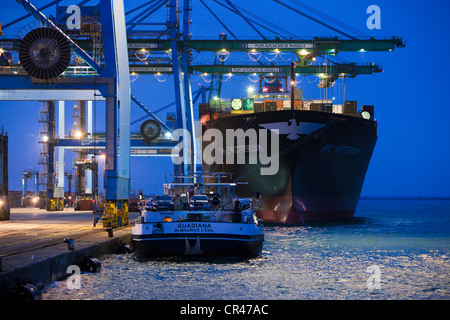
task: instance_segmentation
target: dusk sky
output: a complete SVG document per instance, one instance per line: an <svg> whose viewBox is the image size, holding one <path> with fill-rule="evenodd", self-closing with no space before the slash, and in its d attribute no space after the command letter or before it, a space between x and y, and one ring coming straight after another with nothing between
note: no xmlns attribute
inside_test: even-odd
<svg viewBox="0 0 450 320"><path fill-rule="evenodd" d="M450 107L447 96L449 91L448 85L450 41L447 24L450 1L428 1L346 0L342 1L328 0L321 1L303 0L302 2L370 36L378 37L399 36L406 42L406 47L397 49L393 52L369 53L339 53L336 60L342 58L350 62L379 63L385 72L372 75L361 75L345 81L346 100L358 100L358 105L374 105L379 137L365 180L362 196L450 196ZM41 102L0 101L0 125L9 135L9 190L21 190L21 172L29 167L39 171L38 159L41 146L37 143L41 125L38 121ZM303 17L272 1L266 0L260 1L231 1L298 36L340 36L339 34ZM131 189L143 189L145 194L162 193L162 183L170 182L173 169L171 158L131 158ZM132 93L151 110L155 110L173 101L173 78L165 76L158 79L151 75L141 75L132 84ZM218 38L219 34L228 32L209 14L198 0L192 0L192 33L195 38ZM258 36L241 18L227 11L212 0L204 0L235 34L244 38ZM245 75L224 83L222 98L245 97L247 87L253 84ZM14 0L4 0L0 15L0 21L3 25L25 14L26 10ZM316 76L304 78L298 86L304 89L304 95L310 98L325 97L325 92L317 88ZM381 29L367 29L366 22L370 15L365 12L370 5L378 5L381 10ZM104 104L96 101L94 105L96 113L95 127L97 131L104 131ZM344 83L339 79L332 89L328 89L327 95L341 102ZM30 18L3 31L6 37L20 34L22 27L34 21ZM72 102L66 102L66 131L72 130ZM132 121L145 114L132 102ZM193 90L200 84L207 84L200 76L191 77ZM66 171L73 170L69 151L66 160ZM50 0L29 0L39 8ZM140 1L126 1L126 9L134 8ZM62 1L63 5L75 4L80 1ZM155 19L165 19L165 10ZM139 125L134 125L131 132L139 131ZM53 9L48 9L45 14L55 14ZM206 54L196 59L210 59ZM165 111L158 115L165 121ZM91 1L86 5L94 5L98 1ZM261 30L270 37L275 36ZM175 112L174 108L165 110Z"/></svg>

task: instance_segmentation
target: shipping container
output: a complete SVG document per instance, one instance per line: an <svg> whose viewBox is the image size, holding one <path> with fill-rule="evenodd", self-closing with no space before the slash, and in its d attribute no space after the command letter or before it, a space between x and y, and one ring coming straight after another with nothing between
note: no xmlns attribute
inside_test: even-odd
<svg viewBox="0 0 450 320"><path fill-rule="evenodd" d="M22 191L9 191L9 205L11 208L14 207L20 207L21 205Z"/></svg>
<svg viewBox="0 0 450 320"><path fill-rule="evenodd" d="M216 106L220 106L221 102L221 99L211 99L209 102L211 106L211 107Z"/></svg>
<svg viewBox="0 0 450 320"><path fill-rule="evenodd" d="M303 108L303 104L302 100L294 100L294 110L302 110ZM287 99L288 100L283 100L283 110L290 110L291 108L291 100Z"/></svg>
<svg viewBox="0 0 450 320"><path fill-rule="evenodd" d="M312 100L312 103L332 103L332 100Z"/></svg>
<svg viewBox="0 0 450 320"><path fill-rule="evenodd" d="M216 103L218 104L210 104L210 111L213 112L220 112L221 110L221 103Z"/></svg>
<svg viewBox="0 0 450 320"><path fill-rule="evenodd" d="M313 101L303 101L303 110L310 110L310 106L312 102Z"/></svg>
<svg viewBox="0 0 450 320"><path fill-rule="evenodd" d="M332 104L330 103L323 103L322 106L322 111L324 112L331 113L332 111Z"/></svg>
<svg viewBox="0 0 450 320"><path fill-rule="evenodd" d="M333 105L333 111L332 111L333 113L342 114L342 105Z"/></svg>
<svg viewBox="0 0 450 320"><path fill-rule="evenodd" d="M295 88L294 91L294 99L297 100L301 100L303 99L302 90L301 88Z"/></svg>
<svg viewBox="0 0 450 320"><path fill-rule="evenodd" d="M323 105L322 103L311 103L310 106L310 110L313 111L322 111Z"/></svg>
<svg viewBox="0 0 450 320"><path fill-rule="evenodd" d="M255 102L254 105L254 112L264 112L264 103L262 102Z"/></svg>
<svg viewBox="0 0 450 320"><path fill-rule="evenodd" d="M226 102L222 101L221 106L221 112L224 113L230 113L231 111L231 100L230 102Z"/></svg>
<svg viewBox="0 0 450 320"><path fill-rule="evenodd" d="M276 107L276 102L274 101L266 101L264 102L265 106L265 111L276 111L277 105Z"/></svg>
<svg viewBox="0 0 450 320"><path fill-rule="evenodd" d="M276 100L276 110L283 110L283 100Z"/></svg>
<svg viewBox="0 0 450 320"><path fill-rule="evenodd" d="M94 201L91 199L79 199L81 200L77 200L78 207L77 205L78 210L88 211L93 209L93 205Z"/></svg>
<svg viewBox="0 0 450 320"><path fill-rule="evenodd" d="M343 105L343 113L356 113L357 111L357 102L355 101L345 101Z"/></svg>
<svg viewBox="0 0 450 320"><path fill-rule="evenodd" d="M285 110L289 110L291 107L291 100L283 100L283 109Z"/></svg>

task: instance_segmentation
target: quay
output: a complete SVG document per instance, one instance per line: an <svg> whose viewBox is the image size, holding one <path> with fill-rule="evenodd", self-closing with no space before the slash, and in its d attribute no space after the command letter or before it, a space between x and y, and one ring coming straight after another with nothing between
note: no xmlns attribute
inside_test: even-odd
<svg viewBox="0 0 450 320"><path fill-rule="evenodd" d="M113 229L113 232L106 232L101 222L94 227L94 217L92 211L75 211L71 208L66 208L62 211L55 211L51 212L33 207L11 209L10 221L0 221L0 300L9 299L13 293L22 288L30 285L38 291L50 282L60 280L70 275L66 269L71 265L80 265L88 258L99 258L104 254L122 253L126 245L131 244L131 225ZM137 217L138 212L130 212L130 222ZM73 239L73 247L71 248L67 239Z"/></svg>

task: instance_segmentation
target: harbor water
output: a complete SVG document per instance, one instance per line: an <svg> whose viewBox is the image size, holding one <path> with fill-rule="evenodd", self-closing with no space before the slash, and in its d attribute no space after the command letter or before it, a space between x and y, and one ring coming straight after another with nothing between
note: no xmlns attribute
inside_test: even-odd
<svg viewBox="0 0 450 320"><path fill-rule="evenodd" d="M102 267L99 273L81 273L79 289L68 286L67 280L57 281L45 287L42 296L43 300L198 300L266 300L304 300L393 299L445 300L450 299L450 200L360 200L355 217L338 223L314 224L299 226L266 226L264 248L261 257L246 260L228 259L209 260L205 259L189 260L177 258L144 260L138 259L131 254L105 256L101 259Z"/></svg>

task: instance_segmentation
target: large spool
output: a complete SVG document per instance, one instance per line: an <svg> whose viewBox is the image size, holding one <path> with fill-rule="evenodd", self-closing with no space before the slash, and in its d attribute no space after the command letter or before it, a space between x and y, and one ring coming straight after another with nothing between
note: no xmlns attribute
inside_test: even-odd
<svg viewBox="0 0 450 320"><path fill-rule="evenodd" d="M28 74L36 78L45 80L54 79L63 73L67 68L70 62L71 54L70 44L65 36L55 29L47 27L42 27L30 31L22 40L19 50L19 57L21 65Z"/></svg>
<svg viewBox="0 0 450 320"><path fill-rule="evenodd" d="M161 132L161 127L159 123L155 120L150 119L143 122L140 128L140 132L143 138L148 142L150 142L158 138Z"/></svg>

